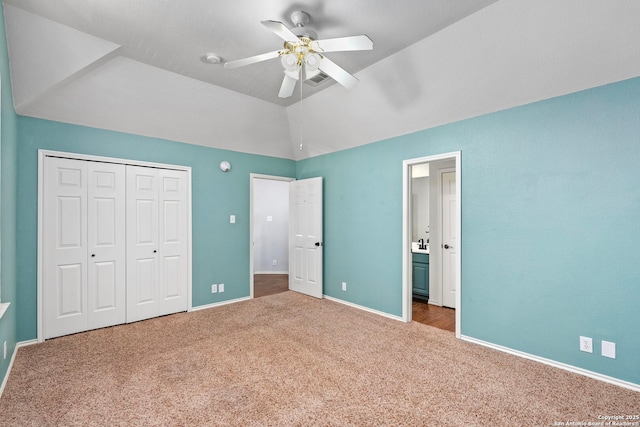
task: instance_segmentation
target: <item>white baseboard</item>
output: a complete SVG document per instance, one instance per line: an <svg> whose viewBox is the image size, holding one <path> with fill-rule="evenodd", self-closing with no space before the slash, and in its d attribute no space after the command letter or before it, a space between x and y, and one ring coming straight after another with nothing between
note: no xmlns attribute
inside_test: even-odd
<svg viewBox="0 0 640 427"><path fill-rule="evenodd" d="M7 371L0 387L0 398L1 398L5 387L12 369L18 348L38 343L37 339L35 340L31 340L19 342L17 343L11 356Z"/></svg>
<svg viewBox="0 0 640 427"><path fill-rule="evenodd" d="M549 359L516 350L467 336L461 335L459 338L465 341L494 349L500 351L548 365L554 367L582 375L635 391L640 392L640 384L637 384L584 369ZM403 321L401 317L396 316L383 312L349 302L333 297L327 295L323 295L324 298L352 307L383 316L394 320Z"/></svg>
<svg viewBox="0 0 640 427"><path fill-rule="evenodd" d="M235 299L229 300L228 300L216 303L193 307L188 310L190 312L213 308L221 306L235 303L243 301L253 299L250 297L243 297Z"/></svg>
<svg viewBox="0 0 640 427"><path fill-rule="evenodd" d="M327 295L323 295L323 298L336 302L355 308L372 313L395 320L399 321L404 322L401 316L397 316L391 315L391 314L376 310L363 306L359 305L346 301L333 297Z"/></svg>
<svg viewBox="0 0 640 427"><path fill-rule="evenodd" d="M549 359L523 352L467 336L461 335L460 339L469 342L487 347L541 363L585 376L635 391L640 392L640 385L584 369Z"/></svg>

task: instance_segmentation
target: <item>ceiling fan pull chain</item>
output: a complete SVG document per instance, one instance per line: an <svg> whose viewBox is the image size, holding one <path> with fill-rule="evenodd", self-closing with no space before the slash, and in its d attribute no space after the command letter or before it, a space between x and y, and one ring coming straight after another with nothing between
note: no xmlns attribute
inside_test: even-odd
<svg viewBox="0 0 640 427"><path fill-rule="evenodd" d="M302 108L303 90L302 86L303 79L302 81L303 75L303 66L301 66L300 69L300 80L299 78L300 85L299 83L300 89L300 100L299 105L300 109L299 116L299 125L300 143L299 148L301 152L304 148L303 145L302 120Z"/></svg>

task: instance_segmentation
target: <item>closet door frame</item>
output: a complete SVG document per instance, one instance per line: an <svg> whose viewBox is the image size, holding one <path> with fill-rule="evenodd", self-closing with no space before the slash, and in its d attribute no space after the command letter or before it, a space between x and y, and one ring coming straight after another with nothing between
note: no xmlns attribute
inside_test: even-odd
<svg viewBox="0 0 640 427"><path fill-rule="evenodd" d="M192 180L191 167L186 166L140 161L120 158L106 157L39 149L38 154L38 231L37 256L37 342L44 342L44 329L43 325L44 319L43 283L44 277L44 208L44 162L47 157L53 157L118 164L184 171L187 175L187 247L187 298L188 302L187 311L192 311L192 197L191 193L192 187Z"/></svg>

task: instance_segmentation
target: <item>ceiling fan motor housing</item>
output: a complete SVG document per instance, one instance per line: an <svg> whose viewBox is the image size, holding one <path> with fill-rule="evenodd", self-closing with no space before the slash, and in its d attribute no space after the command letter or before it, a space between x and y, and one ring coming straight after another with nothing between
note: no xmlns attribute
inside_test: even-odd
<svg viewBox="0 0 640 427"><path fill-rule="evenodd" d="M314 40L318 39L317 33L305 27L310 21L310 15L303 11L294 11L291 15L291 20L295 27L290 30L297 36L299 37L306 37Z"/></svg>
<svg viewBox="0 0 640 427"><path fill-rule="evenodd" d="M307 25L310 21L310 15L307 13L303 11L295 11L291 14L290 18L292 22L296 27L299 26L303 26Z"/></svg>

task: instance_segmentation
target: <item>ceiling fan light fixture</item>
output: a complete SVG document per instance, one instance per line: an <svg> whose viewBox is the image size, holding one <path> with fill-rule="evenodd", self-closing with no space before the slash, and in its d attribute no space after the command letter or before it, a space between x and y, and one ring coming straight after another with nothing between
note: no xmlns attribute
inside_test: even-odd
<svg viewBox="0 0 640 427"><path fill-rule="evenodd" d="M315 53L308 53L305 57L305 69L308 71L316 71L319 69L320 63L321 58L319 54Z"/></svg>
<svg viewBox="0 0 640 427"><path fill-rule="evenodd" d="M297 71L298 67L298 56L292 53L288 53L281 56L281 62L286 71Z"/></svg>

